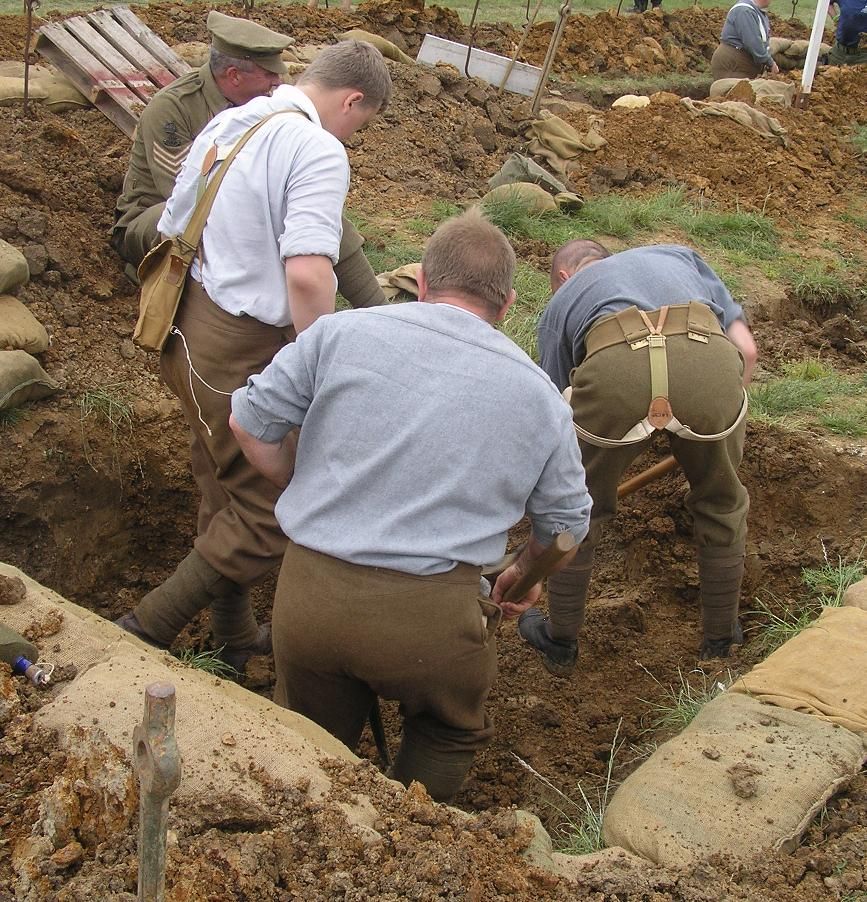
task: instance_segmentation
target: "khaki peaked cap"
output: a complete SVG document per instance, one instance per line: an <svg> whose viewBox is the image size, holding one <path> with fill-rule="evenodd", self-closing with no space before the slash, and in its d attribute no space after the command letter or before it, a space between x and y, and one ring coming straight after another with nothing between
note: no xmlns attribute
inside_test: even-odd
<svg viewBox="0 0 867 902"><path fill-rule="evenodd" d="M210 33L214 49L233 58L250 60L267 71L278 74L285 74L287 70L280 53L294 40L249 20L237 18L213 10L207 15L207 28Z"/></svg>

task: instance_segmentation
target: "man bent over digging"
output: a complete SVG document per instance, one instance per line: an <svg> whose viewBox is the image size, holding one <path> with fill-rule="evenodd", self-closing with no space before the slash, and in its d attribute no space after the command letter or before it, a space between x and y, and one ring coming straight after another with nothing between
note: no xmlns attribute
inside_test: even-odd
<svg viewBox="0 0 867 902"><path fill-rule="evenodd" d="M420 302L343 312L317 320L232 398L232 429L251 463L282 489L275 516L289 540L279 577L272 622L277 681L274 700L307 716L354 749L376 697L399 700L404 728L392 775L404 783L420 780L434 799L447 800L459 790L477 751L488 745L494 730L484 706L496 674L496 628L501 616L514 617L540 597L538 583L518 603L503 602L503 595L560 533L568 531L578 542L586 535L590 505L568 406L542 371L497 328L513 301L514 252L503 234L474 210L441 225L427 244L419 276ZM481 566L504 554L508 530L527 513L533 525L532 539L515 563L498 577L491 600L480 595ZM302 425L295 456L289 430Z"/></svg>
<svg viewBox="0 0 867 902"><path fill-rule="evenodd" d="M613 255L596 241L576 240L561 247L553 257L551 277L553 296L539 322L538 337L541 365L558 387L568 392L593 505L589 533L570 564L548 579L549 617L532 607L519 618L520 636L541 652L545 666L552 674L567 675L574 670L596 548L606 523L616 514L618 481L626 468L647 447L654 430L665 429L674 455L690 482L686 505L693 518L698 557L703 635L700 658L723 657L744 638L737 617L743 571L749 497L736 472L742 458L745 431L746 393L758 352L742 310L704 260L687 246L661 245L636 248Z"/></svg>

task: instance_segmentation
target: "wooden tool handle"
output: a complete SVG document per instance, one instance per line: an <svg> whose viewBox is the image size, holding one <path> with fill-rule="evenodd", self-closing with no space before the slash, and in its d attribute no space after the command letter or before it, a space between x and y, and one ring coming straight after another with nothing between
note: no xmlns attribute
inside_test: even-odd
<svg viewBox="0 0 867 902"><path fill-rule="evenodd" d="M502 599L508 602L520 600L532 587L550 573L562 559L566 555L576 547L576 541L570 532L559 533L550 546L537 558L533 561L525 574L511 586Z"/></svg>
<svg viewBox="0 0 867 902"><path fill-rule="evenodd" d="M678 463L672 454L640 473L626 480L617 487L617 498L621 499L677 468Z"/></svg>

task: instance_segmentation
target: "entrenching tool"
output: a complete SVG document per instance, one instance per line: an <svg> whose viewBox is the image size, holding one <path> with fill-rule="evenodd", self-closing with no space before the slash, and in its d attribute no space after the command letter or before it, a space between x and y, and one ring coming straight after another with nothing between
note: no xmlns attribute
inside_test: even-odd
<svg viewBox="0 0 867 902"><path fill-rule="evenodd" d="M618 487L617 496L620 500L677 468L678 464L673 455L669 455L657 463L638 474L624 481ZM482 568L482 575L486 577L496 576L515 562L519 552L512 552L505 554L500 560Z"/></svg>
<svg viewBox="0 0 867 902"><path fill-rule="evenodd" d="M673 455L669 455L660 461L636 475L626 480L619 485L617 491L617 498L621 499L645 486L677 468L678 463Z"/></svg>
<svg viewBox="0 0 867 902"><path fill-rule="evenodd" d="M571 533L564 532L557 535L551 545L537 558L529 566L525 574L514 583L504 595L503 600L507 602L519 601L531 587L544 578L559 564L561 560L575 548L577 543Z"/></svg>
<svg viewBox="0 0 867 902"><path fill-rule="evenodd" d="M171 683L157 682L146 687L144 715L142 722L135 727L133 735L135 769L138 775L140 788L140 819L138 897L139 902L165 902L165 865L168 806L170 797L178 787L181 777L181 761L174 734L175 706L175 688Z"/></svg>

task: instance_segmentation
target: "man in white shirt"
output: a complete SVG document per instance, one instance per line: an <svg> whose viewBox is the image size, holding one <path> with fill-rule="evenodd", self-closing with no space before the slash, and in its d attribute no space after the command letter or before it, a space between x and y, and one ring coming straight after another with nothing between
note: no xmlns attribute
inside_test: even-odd
<svg viewBox="0 0 867 902"><path fill-rule="evenodd" d="M341 240L341 214L349 184L349 166L343 142L385 108L390 98L391 80L382 55L369 44L349 40L323 50L293 85L281 85L268 95L218 114L194 140L157 229L166 236L182 235L195 207L202 170L215 171L204 162L214 147L220 160L255 123L274 113L241 150L224 176L204 230L199 255L191 269L173 329L161 355L161 375L180 401L191 430L192 471L202 493L195 546L170 577L117 623L150 643L166 647L200 610L210 605L213 640L229 663L241 670L251 654L270 652L270 628L258 628L245 590L279 564L287 542L273 514L279 490L248 464L228 426L231 393L268 364L277 351L322 314L334 312L336 285L334 271Z"/></svg>

